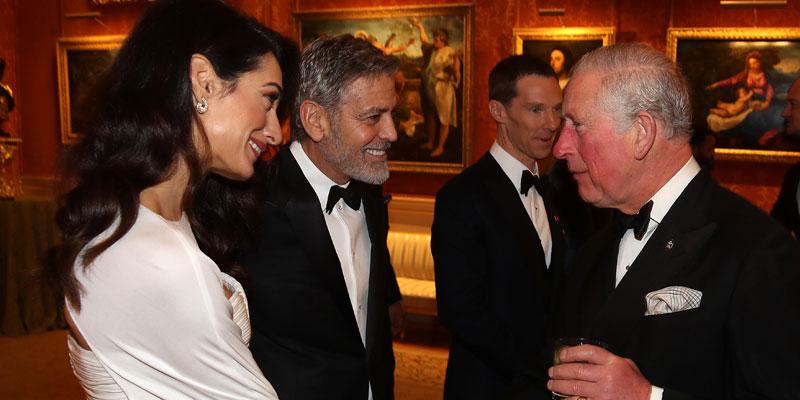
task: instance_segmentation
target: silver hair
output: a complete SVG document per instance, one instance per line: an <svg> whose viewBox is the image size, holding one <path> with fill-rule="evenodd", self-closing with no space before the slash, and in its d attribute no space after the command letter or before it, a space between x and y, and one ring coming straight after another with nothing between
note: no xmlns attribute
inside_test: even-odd
<svg viewBox="0 0 800 400"><path fill-rule="evenodd" d="M669 60L666 56L647 45L639 43L626 43L599 48L584 55L571 70L572 80L584 73L592 72L600 74L601 80L597 95L597 104L615 120L618 129L624 126L629 126L639 112L646 111L650 113L666 127L665 138L670 139L674 137L690 138L692 134L692 108L687 80L676 64Z"/></svg>
<svg viewBox="0 0 800 400"><path fill-rule="evenodd" d="M394 76L399 67L399 62L397 58L386 55L367 41L356 38L351 35L341 35L330 37L323 37L314 41L306 47L302 54L300 66L300 76L298 92L295 103L293 138L299 141L307 136L299 116L299 106L306 100L314 101L333 114L337 113L342 98L349 84L361 77Z"/></svg>

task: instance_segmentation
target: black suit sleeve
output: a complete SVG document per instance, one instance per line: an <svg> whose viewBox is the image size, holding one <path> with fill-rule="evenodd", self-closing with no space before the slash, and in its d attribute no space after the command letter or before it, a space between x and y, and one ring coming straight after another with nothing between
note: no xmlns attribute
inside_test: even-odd
<svg viewBox="0 0 800 400"><path fill-rule="evenodd" d="M734 382L731 392L734 399L790 399L800 398L800 343L800 320L797 316L800 305L800 249L797 243L787 238L785 233L774 231L764 237L749 255L745 267L738 279L730 312L730 326L728 340L732 359ZM663 400L680 400L700 398L665 387Z"/></svg>
<svg viewBox="0 0 800 400"><path fill-rule="evenodd" d="M439 319L454 336L454 340L466 347L493 370L508 376L515 374L522 368L513 348L509 330L495 318L490 305L488 271L491 262L486 244L485 231L476 217L476 211L467 199L459 197L451 191L443 190L438 194L435 209L431 243L435 269L435 276Z"/></svg>
<svg viewBox="0 0 800 400"><path fill-rule="evenodd" d="M800 184L800 162L788 170L784 178L782 186L778 198L771 211L771 216L777 220L793 233L798 238L800 238L800 214L798 208L796 196L798 184Z"/></svg>
<svg viewBox="0 0 800 400"><path fill-rule="evenodd" d="M787 239L782 231L763 236L760 244L749 254L746 266L739 277L733 300L730 321L730 343L734 356L735 387L733 388L734 398L740 399L751 398L800 398L800 329L800 293L797 289L800 285L800 248L796 241Z"/></svg>
<svg viewBox="0 0 800 400"><path fill-rule="evenodd" d="M387 281L388 286L387 291L387 306L395 303L403 299L400 291L395 272L391 263L387 263L388 270L387 273L388 278ZM388 254L386 258L389 258Z"/></svg>

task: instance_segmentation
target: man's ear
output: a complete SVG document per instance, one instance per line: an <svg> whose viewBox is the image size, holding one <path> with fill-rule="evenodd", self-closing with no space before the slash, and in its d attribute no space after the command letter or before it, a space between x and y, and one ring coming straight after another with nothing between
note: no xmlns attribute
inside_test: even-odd
<svg viewBox="0 0 800 400"><path fill-rule="evenodd" d="M506 107L500 102L493 99L489 101L489 111L493 119L498 123L505 123L507 118Z"/></svg>
<svg viewBox="0 0 800 400"><path fill-rule="evenodd" d="M648 111L640 111L636 116L632 125L634 137L634 155L637 160L641 160L645 158L653 146L659 129L656 119Z"/></svg>
<svg viewBox="0 0 800 400"><path fill-rule="evenodd" d="M198 101L202 98L208 99L221 93L222 85L222 81L217 75L210 61L204 56L200 54L193 54L190 60L190 80L192 84L192 90L195 100Z"/></svg>
<svg viewBox="0 0 800 400"><path fill-rule="evenodd" d="M315 102L310 100L304 100L299 107L299 116L304 129L308 136L315 142L319 142L327 135L330 130L330 123L327 112L322 106Z"/></svg>

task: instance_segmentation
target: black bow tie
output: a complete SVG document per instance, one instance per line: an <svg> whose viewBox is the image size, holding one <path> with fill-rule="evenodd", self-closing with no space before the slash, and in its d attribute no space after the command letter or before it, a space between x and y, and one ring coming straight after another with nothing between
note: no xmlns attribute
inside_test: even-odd
<svg viewBox="0 0 800 400"><path fill-rule="evenodd" d="M541 195L543 192L544 183L538 175L533 175L530 171L526 170L522 173L521 183L520 194L526 195L531 187L535 187L536 191Z"/></svg>
<svg viewBox="0 0 800 400"><path fill-rule="evenodd" d="M622 234L629 229L634 229L634 236L636 240L642 240L642 239L647 231L650 219L650 215L653 205L653 201L651 200L642 207L637 214L633 215L625 214L621 212L617 212L615 218Z"/></svg>
<svg viewBox="0 0 800 400"><path fill-rule="evenodd" d="M361 202L361 192L357 189L357 185L352 181L351 184L346 188L334 184L330 189L326 206L326 211L329 215L340 198L353 210L359 210Z"/></svg>

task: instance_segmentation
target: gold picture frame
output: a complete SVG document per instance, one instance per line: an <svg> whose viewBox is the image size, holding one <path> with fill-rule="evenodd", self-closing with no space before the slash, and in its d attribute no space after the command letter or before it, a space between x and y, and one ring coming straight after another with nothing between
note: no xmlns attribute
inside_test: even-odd
<svg viewBox="0 0 800 400"><path fill-rule="evenodd" d="M559 28L517 28L513 29L514 45L513 53L518 55L523 54L531 55L551 64L558 78L559 86L563 89L569 81L569 71L577 60L586 53L597 48L613 44L615 40L615 27L561 27Z"/></svg>
<svg viewBox="0 0 800 400"><path fill-rule="evenodd" d="M85 129L85 116L81 111L81 104L101 75L110 64L125 38L123 35L105 36L69 37L58 39L56 53L59 95L61 138L62 143L67 144L73 143L78 140Z"/></svg>
<svg viewBox="0 0 800 400"><path fill-rule="evenodd" d="M473 140L472 90L472 55L473 6L468 3L437 6L409 6L343 9L294 12L297 36L300 44L304 46L316 37L349 33L366 38L379 48L400 58L401 66L398 81L400 99L395 118L399 138L390 151L389 167L393 171L454 174L464 169L468 164ZM434 81L426 76L430 55L433 51L434 30L445 29L449 37L447 54L453 53L451 65L442 72L448 76L453 88L442 91L425 83ZM455 126L448 123L448 135L439 157L433 154L441 141L441 116L437 115L436 101L457 105ZM418 20L426 34L428 41L424 46L420 29L410 21L414 18ZM435 139L434 149L424 148L431 137ZM439 98L430 101L434 94Z"/></svg>
<svg viewBox="0 0 800 400"><path fill-rule="evenodd" d="M523 54L526 49L526 42L531 42L535 44L539 42L545 42L541 44L554 45L563 42L599 42L603 46L614 44L616 32L614 27L561 27L557 28L516 28L513 30L514 44L514 54ZM582 55L574 54L576 61Z"/></svg>
<svg viewBox="0 0 800 400"><path fill-rule="evenodd" d="M689 82L693 103L693 127L696 133L713 135L716 140L715 154L719 159L764 162L789 163L800 161L800 137L785 134L781 114L788 88L794 80L800 78L800 28L670 28L667 33L667 55L681 67Z"/></svg>

